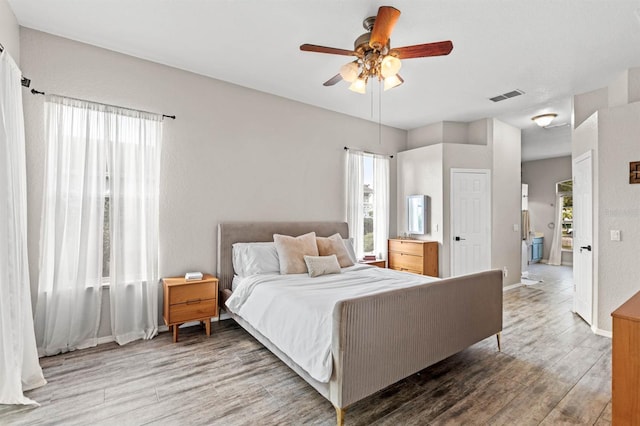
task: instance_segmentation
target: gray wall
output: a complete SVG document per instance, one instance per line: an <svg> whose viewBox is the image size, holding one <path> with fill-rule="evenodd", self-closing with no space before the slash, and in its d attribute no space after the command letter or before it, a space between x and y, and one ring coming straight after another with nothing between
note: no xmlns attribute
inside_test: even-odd
<svg viewBox="0 0 640 426"><path fill-rule="evenodd" d="M504 281L506 285L519 283L521 276L521 233L520 229L521 219L521 130L496 119L491 120L493 132L491 140L493 144L492 149L492 158L493 162L492 177L492 268L508 269L508 276Z"/></svg>
<svg viewBox="0 0 640 426"><path fill-rule="evenodd" d="M14 14L6 0L0 0L0 42L11 55L16 63L20 66L20 53L19 30L18 24Z"/></svg>
<svg viewBox="0 0 640 426"><path fill-rule="evenodd" d="M553 239L553 229L548 228L548 223L556 223L555 209L556 183L561 181L570 180L572 177L572 166L571 155L562 157L523 162L522 165L522 183L529 185L529 208L532 231L541 232L544 234L544 245L543 258L548 260Z"/></svg>
<svg viewBox="0 0 640 426"><path fill-rule="evenodd" d="M445 271L443 263L444 254L443 237L445 222L443 215L444 209L443 152L443 144L436 144L413 149L398 153L398 174L397 197L398 213L397 228L400 235L407 232L407 195L428 195L427 219L426 223L427 233L423 235L414 235L416 239L435 241L439 242L439 276L448 276L448 266Z"/></svg>
<svg viewBox="0 0 640 426"><path fill-rule="evenodd" d="M575 96L576 121L573 133L573 159L592 149L593 168L594 272L594 328L600 331L612 332L611 312L640 290L640 265L637 254L640 250L640 184L629 184L629 161L640 161L640 145L637 138L640 133L640 68L634 68L622 73L612 83L610 87ZM620 230L622 239L618 241L610 241L610 230Z"/></svg>
<svg viewBox="0 0 640 426"><path fill-rule="evenodd" d="M406 149L406 131L386 127L382 128L382 145L378 143L378 125L373 123L136 58L29 29L21 28L22 70L33 79L33 87L46 92L149 111L177 115L177 120L165 120L161 171L160 228L160 276L180 275L192 270L216 273L216 226L220 221L311 220L346 220L345 145L390 154ZM39 236L45 152L43 129L43 96L25 95L25 118L27 142L29 225L29 248L33 294L37 290ZM396 160L392 159L390 170L390 235L396 235Z"/></svg>
<svg viewBox="0 0 640 426"><path fill-rule="evenodd" d="M520 281L521 259L521 244L519 228L521 214L521 202L520 169L521 147L520 130L495 119L485 119L470 123L436 123L409 131L408 146L415 148L399 154L398 201L398 231L403 232L406 228L406 208L403 197L412 193L422 193L430 196L432 218L430 222L431 230L429 234L418 238L434 240L440 242L440 275L446 277L450 275L451 248L450 221L450 177L452 168L487 169L491 171L492 267L500 269L507 268L509 275L504 281L506 286ZM446 143L433 144L439 134ZM514 231L514 224L519 229Z"/></svg>

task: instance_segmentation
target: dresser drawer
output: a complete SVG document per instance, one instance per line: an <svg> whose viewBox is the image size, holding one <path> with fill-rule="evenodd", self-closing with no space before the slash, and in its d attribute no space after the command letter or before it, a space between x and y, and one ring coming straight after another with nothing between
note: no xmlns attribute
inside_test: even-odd
<svg viewBox="0 0 640 426"><path fill-rule="evenodd" d="M425 275L420 271L408 269L400 267L397 267L393 268L389 268L391 269L403 272L408 272L420 275Z"/></svg>
<svg viewBox="0 0 640 426"><path fill-rule="evenodd" d="M172 305L190 302L197 300L213 299L217 298L217 287L214 282L194 282L196 283L182 285L173 287L170 292L170 298L169 303Z"/></svg>
<svg viewBox="0 0 640 426"><path fill-rule="evenodd" d="M422 256L418 256L404 253L391 252L389 255L389 268L399 270L409 270L416 273L421 274L423 273L424 259Z"/></svg>
<svg viewBox="0 0 640 426"><path fill-rule="evenodd" d="M186 302L184 303L172 305L169 308L169 317L168 322L172 324L175 323L181 323L203 318L208 318L217 316L217 298L215 299L210 299Z"/></svg>
<svg viewBox="0 0 640 426"><path fill-rule="evenodd" d="M410 254L418 256L423 256L423 245L424 244L406 240L389 240L389 251L394 252L401 252L406 254Z"/></svg>

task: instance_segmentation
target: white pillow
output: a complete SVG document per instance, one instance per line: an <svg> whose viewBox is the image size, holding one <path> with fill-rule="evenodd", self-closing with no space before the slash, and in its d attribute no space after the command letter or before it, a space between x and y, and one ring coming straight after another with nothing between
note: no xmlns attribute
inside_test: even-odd
<svg viewBox="0 0 640 426"><path fill-rule="evenodd" d="M309 277L314 277L331 274L341 273L341 269L336 255L333 254L328 256L311 256L305 255L304 258L308 271Z"/></svg>
<svg viewBox="0 0 640 426"><path fill-rule="evenodd" d="M349 256L354 264L358 263L357 262L355 251L353 245L353 238L349 238L347 239L343 239L343 241L347 249Z"/></svg>
<svg viewBox="0 0 640 426"><path fill-rule="evenodd" d="M280 271L280 266L278 256L274 242L253 242L251 243L235 243L232 247L232 258L234 270L238 276L243 277L258 274L272 273Z"/></svg>

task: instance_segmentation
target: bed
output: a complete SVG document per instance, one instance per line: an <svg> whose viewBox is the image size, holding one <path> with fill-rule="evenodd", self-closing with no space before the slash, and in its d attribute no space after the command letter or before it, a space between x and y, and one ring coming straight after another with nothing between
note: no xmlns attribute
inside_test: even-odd
<svg viewBox="0 0 640 426"><path fill-rule="evenodd" d="M331 374L327 381L318 380L258 331L241 316L227 310L233 319L334 405L338 424L343 424L346 409L350 405L392 384L495 334L499 351L502 326L502 271L493 270L469 275L438 280L368 295L340 300L334 306L329 327L330 339ZM294 236L315 232L318 237L327 237L338 233L345 239L349 237L347 224L343 222L232 222L219 224L217 271L219 282L221 307L225 308L225 303L232 295L234 272L232 257L232 244L240 242L271 242L275 233ZM415 273L406 276L416 279Z"/></svg>

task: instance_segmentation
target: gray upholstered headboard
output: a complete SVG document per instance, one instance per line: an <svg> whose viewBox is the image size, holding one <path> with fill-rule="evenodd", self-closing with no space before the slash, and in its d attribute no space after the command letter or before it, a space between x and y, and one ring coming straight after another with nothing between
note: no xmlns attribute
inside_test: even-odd
<svg viewBox="0 0 640 426"><path fill-rule="evenodd" d="M232 288L233 271L232 256L232 244L239 242L268 242L273 241L273 233L296 236L315 231L317 236L326 237L338 233L344 238L349 238L348 224L344 222L228 222L218 224L217 267L217 274L220 290Z"/></svg>

